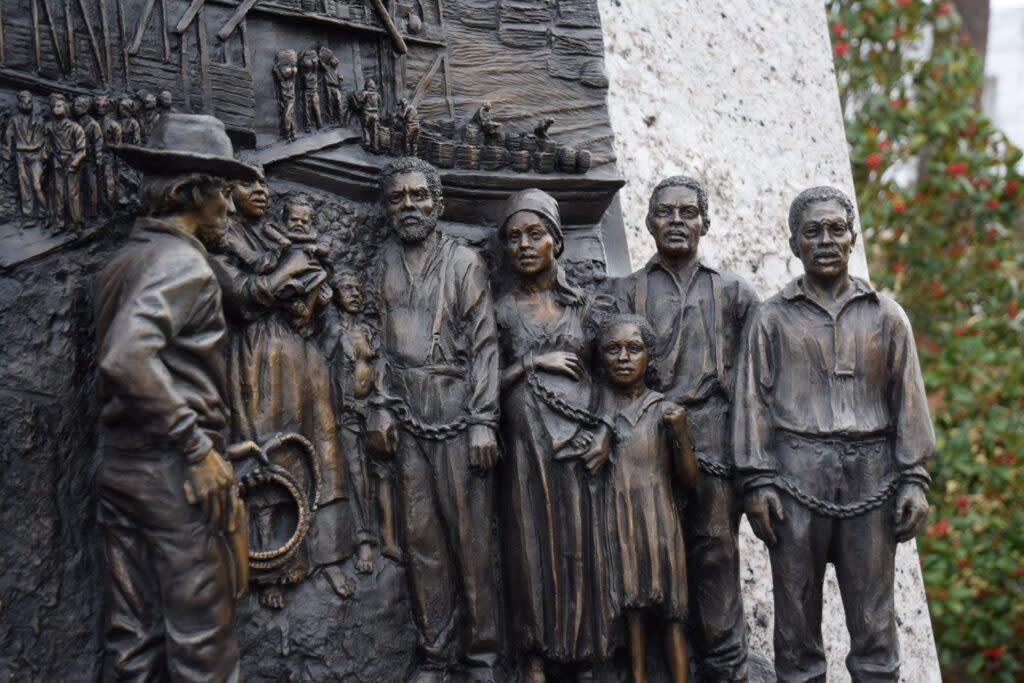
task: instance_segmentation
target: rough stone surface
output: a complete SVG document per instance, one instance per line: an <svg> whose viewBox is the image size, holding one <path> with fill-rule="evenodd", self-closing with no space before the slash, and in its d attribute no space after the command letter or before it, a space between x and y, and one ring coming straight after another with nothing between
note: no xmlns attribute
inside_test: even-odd
<svg viewBox="0 0 1024 683"><path fill-rule="evenodd" d="M604 30L606 65L610 81L609 102L619 167L628 184L622 192L623 214L634 268L643 264L655 249L643 223L650 189L663 177L681 172L704 180L709 190L711 229L700 245L707 262L744 274L766 297L800 272L800 262L790 253L786 223L789 202L805 187L831 183L852 194L852 181L830 50L824 4L818 0L788 0L779 4L748 0L720 3L680 0L668 4L640 0L600 0ZM897 558L897 611L900 628L903 681L937 681L941 678L914 544L903 544ZM753 650L772 657L771 583L767 554L744 521L743 580ZM843 663L849 645L834 575L830 568L826 593L824 633L829 660L829 681L850 680ZM855 274L866 274L863 248L858 244L853 266Z"/></svg>

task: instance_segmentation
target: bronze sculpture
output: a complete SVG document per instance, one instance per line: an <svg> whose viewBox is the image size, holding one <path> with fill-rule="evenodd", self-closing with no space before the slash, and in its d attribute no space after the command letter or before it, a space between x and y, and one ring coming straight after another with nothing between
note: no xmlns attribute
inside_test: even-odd
<svg viewBox="0 0 1024 683"><path fill-rule="evenodd" d="M102 455L98 475L100 514L107 560L105 649L115 677L198 681L239 679L238 655L232 618L234 600L244 589L245 577L243 509L234 487L221 432L226 423L223 348L227 332L216 278L206 261L206 247L221 240L231 206L226 180L255 180L258 171L235 160L223 125L211 116L167 114L154 129L149 146L117 145L113 151L144 174L139 196L149 215L136 220L131 240L96 278L95 299L100 377Z"/></svg>
<svg viewBox="0 0 1024 683"><path fill-rule="evenodd" d="M318 51L319 62L326 95L326 107L327 117L332 123L339 124L343 123L347 116L346 105L342 90L342 84L344 77L337 71L341 60L328 48L322 45Z"/></svg>
<svg viewBox="0 0 1024 683"><path fill-rule="evenodd" d="M498 653L497 593L489 547L493 491L490 472L497 462L498 348L487 271L479 255L436 229L444 205L440 177L435 168L416 158L402 158L387 165L381 171L379 183L386 227L392 232L380 252L375 286L381 323L381 356L386 365L367 432L373 451L396 458L402 547L406 555L413 614L418 631L421 660L411 680L420 683L441 682L450 666L447 649L455 641L458 645L457 658L469 668L471 680L491 683Z"/></svg>
<svg viewBox="0 0 1024 683"><path fill-rule="evenodd" d="M92 100L87 96L77 96L72 103L72 111L76 122L83 130L86 141L86 156L80 167L82 192L85 197L86 212L90 218L97 216L101 202L100 191L103 159L105 151L104 146L104 136L101 124L90 115Z"/></svg>
<svg viewBox="0 0 1024 683"><path fill-rule="evenodd" d="M28 91L20 91L17 95L17 112L13 114L7 123L4 133L3 157L6 163L14 163L22 214L27 217L46 214L48 203L43 188L43 180L48 152L45 134L45 125L41 117L35 114L32 94Z"/></svg>
<svg viewBox="0 0 1024 683"><path fill-rule="evenodd" d="M399 101L397 118L400 123L403 135L403 143L404 153L408 156L417 156L419 149L420 129L418 113L414 105L404 98Z"/></svg>
<svg viewBox="0 0 1024 683"><path fill-rule="evenodd" d="M585 673L611 655L613 609L607 587L603 489L597 475L608 456L608 428L596 414L598 394L592 390L590 361L593 338L592 299L584 290L570 285L558 261L565 244L557 201L545 192L533 189L513 194L500 209L498 240L504 263L515 273L515 284L496 304L502 367L502 462L499 468L501 524L511 634L515 653L526 657L523 680L538 683L547 679L546 667L555 662Z"/></svg>
<svg viewBox="0 0 1024 683"><path fill-rule="evenodd" d="M297 53L293 50L283 50L277 54L273 70L274 78L277 89L277 99L279 111L279 128L281 137L289 141L296 139L294 129L296 92L296 77L298 72Z"/></svg>
<svg viewBox="0 0 1024 683"><path fill-rule="evenodd" d="M656 332L657 348L655 357L659 373L657 388L671 400L686 407L694 446L704 475L698 479L685 520L692 600L691 605L696 649L702 675L715 680L743 680L747 674L747 636L740 589L738 536L742 505L736 495L728 425L733 393L733 381L744 327L759 298L749 284L734 274L710 267L699 259L699 242L710 226L706 191L698 181L685 176L674 176L661 181L650 194L646 224L659 252L639 271L612 286L627 311L647 317Z"/></svg>
<svg viewBox="0 0 1024 683"><path fill-rule="evenodd" d="M605 411L613 418L617 436L608 477L607 516L612 538L611 567L622 610L627 622L630 658L634 683L646 683L646 628L651 620L665 631L665 651L672 683L684 683L688 678L688 657L684 628L688 605L686 560L682 524L679 518L676 486L691 490L697 481L697 464L690 442L686 410L647 387L647 377L656 378L656 366L649 361L656 348L655 332L644 318L632 314L609 317L602 326L598 346L606 383Z"/></svg>
<svg viewBox="0 0 1024 683"><path fill-rule="evenodd" d="M101 126L104 144L104 153L100 159L102 174L101 192L105 210L109 213L113 213L117 200L118 178L119 174L118 161L112 150L113 146L121 144L122 140L122 129L118 118L112 110L109 95L101 94L96 97L94 102L95 112Z"/></svg>
<svg viewBox="0 0 1024 683"><path fill-rule="evenodd" d="M129 96L122 96L118 102L117 111L120 127L121 125L121 136L122 144L129 145L141 145L143 142L143 134L141 124L136 115L137 109L135 100Z"/></svg>
<svg viewBox="0 0 1024 683"><path fill-rule="evenodd" d="M790 205L790 246L806 271L754 312L746 334L737 381L733 423L735 460L745 497L745 511L756 534L770 547L775 607L775 668L780 681L824 679L826 672L821 632L822 586L826 562L834 565L845 609L852 647L846 663L854 680L899 680L899 657L893 595L896 544L912 539L924 524L928 507L925 495L929 478L923 466L936 446L912 332L904 311L891 299L848 273L848 258L856 239L854 206L844 193L829 186L804 190Z"/></svg>
<svg viewBox="0 0 1024 683"><path fill-rule="evenodd" d="M302 112L305 131L310 131L313 126L323 128L323 121L321 109L319 80L320 76L320 60L316 50L310 49L304 51L301 55L299 66L299 71L302 82L303 108Z"/></svg>
<svg viewBox="0 0 1024 683"><path fill-rule="evenodd" d="M157 118L161 113L158 107L158 99L156 95L146 90L140 90L136 96L141 109L138 118L142 136L143 144L147 141L150 132Z"/></svg>
<svg viewBox="0 0 1024 683"><path fill-rule="evenodd" d="M55 228L61 229L69 226L76 230L82 227L81 178L80 169L86 158L87 152L87 142L85 133L80 125L67 116L67 101L60 95L51 95L49 102L51 119L45 125L47 144L47 157L49 158L53 190L51 210L51 222Z"/></svg>
<svg viewBox="0 0 1024 683"><path fill-rule="evenodd" d="M353 93L353 108L359 113L362 130L362 139L364 147L368 150L375 151L379 149L378 131L379 119L380 97L375 79L368 79L363 90Z"/></svg>

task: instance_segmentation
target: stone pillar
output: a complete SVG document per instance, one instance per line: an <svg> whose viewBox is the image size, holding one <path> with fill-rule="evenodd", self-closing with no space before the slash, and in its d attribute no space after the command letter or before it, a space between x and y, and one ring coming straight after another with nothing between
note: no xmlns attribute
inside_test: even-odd
<svg viewBox="0 0 1024 683"><path fill-rule="evenodd" d="M659 179L681 172L704 180L709 193L711 229L700 245L707 262L744 274L766 298L800 272L800 261L789 252L787 223L788 205L801 189L820 184L836 185L855 198L823 0L734 0L730 2L617 0L599 0L605 36L606 66L610 80L609 103L619 168L628 183L620 195L633 267L641 266L655 250L644 223L648 194ZM916 682L941 680L915 544L903 544L897 556L897 606L902 652L902 680ZM772 658L772 618L771 583L767 553L744 521L743 558L744 593L753 649ZM849 681L844 662L849 645L834 573L830 567L826 585L824 631L829 663L829 681ZM858 244L851 268L856 275L867 276L862 242Z"/></svg>

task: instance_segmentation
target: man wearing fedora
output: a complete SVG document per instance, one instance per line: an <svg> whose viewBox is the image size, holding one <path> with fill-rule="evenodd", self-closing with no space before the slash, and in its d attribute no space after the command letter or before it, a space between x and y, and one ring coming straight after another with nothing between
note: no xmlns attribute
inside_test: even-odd
<svg viewBox="0 0 1024 683"><path fill-rule="evenodd" d="M237 681L239 656L233 624L234 601L244 591L246 570L244 510L233 483L221 433L226 424L224 346L227 332L218 282L207 261L207 248L222 239L232 207L228 181L258 179L259 171L234 159L232 146L221 121L209 116L166 113L153 125L148 146L114 145L113 152L142 174L140 202L147 215L136 220L130 240L97 277L95 299L101 416L101 455L98 473L99 513L109 570L105 588L106 611L105 643L108 673L121 680Z"/></svg>

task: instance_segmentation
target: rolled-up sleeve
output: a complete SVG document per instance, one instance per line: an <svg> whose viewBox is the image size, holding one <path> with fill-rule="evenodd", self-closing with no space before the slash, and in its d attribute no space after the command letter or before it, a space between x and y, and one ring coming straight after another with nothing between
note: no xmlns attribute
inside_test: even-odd
<svg viewBox="0 0 1024 683"><path fill-rule="evenodd" d="M773 388L775 371L770 332L763 317L756 312L746 330L740 353L734 396L733 421L733 451L734 463L745 490L769 483L777 469L776 464L769 450L772 426L768 397Z"/></svg>

